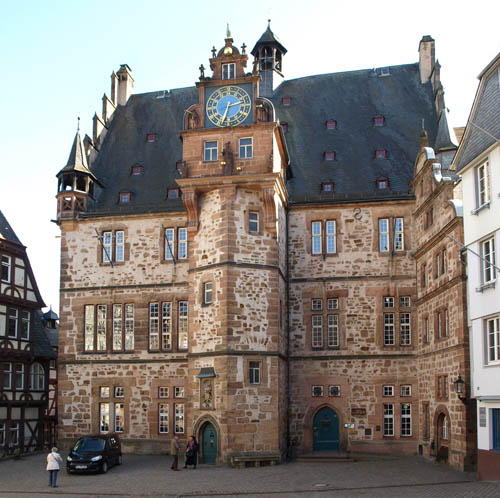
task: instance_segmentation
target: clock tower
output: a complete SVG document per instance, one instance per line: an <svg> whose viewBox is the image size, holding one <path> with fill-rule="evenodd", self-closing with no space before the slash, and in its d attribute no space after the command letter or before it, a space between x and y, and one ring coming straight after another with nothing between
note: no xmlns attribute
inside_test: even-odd
<svg viewBox="0 0 500 498"><path fill-rule="evenodd" d="M198 84L198 102L185 111L181 140L183 144L182 178L177 180L188 217L189 254L189 361L188 380L190 425L200 444L200 453L205 462L215 461L244 465L248 462L277 462L285 451L287 435L287 396L286 273L286 211L288 200L285 184L289 161L282 130L276 120L272 103L259 95L260 76L255 65L252 72L246 72L248 57L245 44L236 48L228 28L224 45L219 51L213 48L210 60L211 77L205 76L205 67L201 66Z"/></svg>

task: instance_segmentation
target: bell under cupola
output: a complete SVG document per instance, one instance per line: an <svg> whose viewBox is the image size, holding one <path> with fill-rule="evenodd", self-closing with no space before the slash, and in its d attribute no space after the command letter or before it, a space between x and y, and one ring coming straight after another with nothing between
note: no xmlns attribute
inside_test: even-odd
<svg viewBox="0 0 500 498"><path fill-rule="evenodd" d="M102 186L98 180L88 167L87 159L80 135L78 127L67 163L57 174L58 182L57 205L57 217L58 221L62 218L74 218L78 212L82 212L86 210L88 197L94 198L94 187L96 183Z"/></svg>
<svg viewBox="0 0 500 498"><path fill-rule="evenodd" d="M275 34L270 30L270 20L268 20L268 25L266 30L257 42L250 53L255 57L255 61L262 79L260 86L260 95L264 97L272 97L274 89L278 87L284 79L282 72L282 60L287 50L279 41Z"/></svg>

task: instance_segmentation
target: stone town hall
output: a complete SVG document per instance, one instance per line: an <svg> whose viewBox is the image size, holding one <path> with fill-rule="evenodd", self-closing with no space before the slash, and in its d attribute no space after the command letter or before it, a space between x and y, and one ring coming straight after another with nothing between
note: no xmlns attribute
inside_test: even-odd
<svg viewBox="0 0 500 498"><path fill-rule="evenodd" d="M453 188L447 170L456 147L450 142L433 39L425 35L419 45L419 63L284 80L286 49L268 27L250 53L234 44L229 30L222 49L213 48L207 69L200 65L200 78L193 87L135 95L130 67L124 64L111 77L111 95L103 97L102 115L94 115L93 137L76 135L67 165L58 173L57 220L61 230L61 271L59 437L63 444L83 433L119 432L126 451L166 452L171 437L197 435L204 463L261 464L279 462L293 446L298 454L324 450L359 452L414 453L441 457L460 469L473 462L471 407L463 403L452 389L455 377L469 378L463 266L456 246L440 241L444 229L461 230L461 220L447 200ZM417 279L416 263L429 255L431 266L439 243L443 246L441 274L430 270Z"/></svg>

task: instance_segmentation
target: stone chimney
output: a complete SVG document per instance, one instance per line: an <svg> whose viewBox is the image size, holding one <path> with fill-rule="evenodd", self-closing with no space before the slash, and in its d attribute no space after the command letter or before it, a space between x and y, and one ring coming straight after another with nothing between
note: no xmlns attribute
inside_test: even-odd
<svg viewBox="0 0 500 498"><path fill-rule="evenodd" d="M115 106L117 105L118 85L118 77L115 72L114 70L111 75L111 100Z"/></svg>
<svg viewBox="0 0 500 498"><path fill-rule="evenodd" d="M133 92L134 80L131 74L131 68L126 64L122 64L117 74L118 78L118 105L126 105L129 98Z"/></svg>
<svg viewBox="0 0 500 498"><path fill-rule="evenodd" d="M420 71L421 83L425 83L430 80L432 73L434 69L435 61L435 41L431 36L427 35L421 39L419 46L419 67Z"/></svg>

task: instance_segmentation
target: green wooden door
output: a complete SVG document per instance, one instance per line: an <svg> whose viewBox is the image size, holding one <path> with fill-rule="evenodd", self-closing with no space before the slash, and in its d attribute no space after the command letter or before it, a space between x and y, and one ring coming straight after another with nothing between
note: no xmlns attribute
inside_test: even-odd
<svg viewBox="0 0 500 498"><path fill-rule="evenodd" d="M204 463L215 464L217 456L217 433L214 427L211 423L207 423L203 428L202 433L202 439L203 459Z"/></svg>
<svg viewBox="0 0 500 498"><path fill-rule="evenodd" d="M314 451L339 451L339 423L337 415L334 410L333 410L328 407L324 407L315 414L313 425L313 445Z"/></svg>

